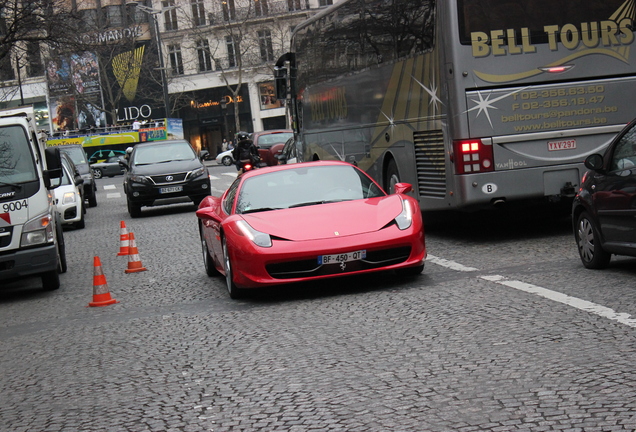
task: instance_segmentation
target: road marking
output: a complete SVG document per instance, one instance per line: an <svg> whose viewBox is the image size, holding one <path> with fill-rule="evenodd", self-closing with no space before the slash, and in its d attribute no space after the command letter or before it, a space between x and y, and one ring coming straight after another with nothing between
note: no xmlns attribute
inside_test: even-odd
<svg viewBox="0 0 636 432"><path fill-rule="evenodd" d="M116 186L114 185L104 185L103 188L105 190L109 190L116 189Z"/></svg>
<svg viewBox="0 0 636 432"><path fill-rule="evenodd" d="M428 254L427 256L427 260L433 263L453 270L467 272L478 271L478 269L473 267L468 267L453 261L441 258Z"/></svg>
<svg viewBox="0 0 636 432"><path fill-rule="evenodd" d="M118 193L108 193L107 195L107 199L114 198L121 198L121 193L117 192Z"/></svg>
<svg viewBox="0 0 636 432"><path fill-rule="evenodd" d="M487 275L483 276L478 276L482 279L532 294L576 308L620 323L631 327L636 328L636 318L631 318L630 314L617 312L610 308L591 302L534 285L515 280L509 280L500 275ZM427 261L453 270L465 272L480 271L477 268L465 266L459 263L441 258L428 254Z"/></svg>
<svg viewBox="0 0 636 432"><path fill-rule="evenodd" d="M232 177L236 177L237 175L237 173L222 173L222 175L230 176Z"/></svg>
<svg viewBox="0 0 636 432"><path fill-rule="evenodd" d="M209 175L209 179L212 180L219 180L220 178L215 176Z"/></svg>
<svg viewBox="0 0 636 432"><path fill-rule="evenodd" d="M492 282L546 298L558 302L571 306L575 308L613 320L631 327L636 328L636 319L632 318L630 314L624 313L619 313L610 308L591 302L534 285L514 280L508 280L500 275L493 275L489 276L481 276L481 278Z"/></svg>

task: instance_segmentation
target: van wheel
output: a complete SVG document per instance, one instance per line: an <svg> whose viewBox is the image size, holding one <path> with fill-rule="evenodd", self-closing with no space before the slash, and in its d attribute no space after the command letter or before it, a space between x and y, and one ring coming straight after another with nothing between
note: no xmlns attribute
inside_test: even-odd
<svg viewBox="0 0 636 432"><path fill-rule="evenodd" d="M67 269L67 261L65 251L65 243L62 226L58 219L58 221L56 225L57 237L58 261L58 273L66 273Z"/></svg>
<svg viewBox="0 0 636 432"><path fill-rule="evenodd" d="M43 290L47 291L51 291L59 289L60 283L59 274L57 270L53 270L42 274L41 277L42 282Z"/></svg>

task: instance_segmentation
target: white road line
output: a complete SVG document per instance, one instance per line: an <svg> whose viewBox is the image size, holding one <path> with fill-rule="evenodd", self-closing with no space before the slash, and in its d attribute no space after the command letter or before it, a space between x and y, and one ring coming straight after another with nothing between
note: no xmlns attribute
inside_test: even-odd
<svg viewBox="0 0 636 432"><path fill-rule="evenodd" d="M107 199L114 198L121 198L121 193L117 192L118 193L108 193L107 195Z"/></svg>
<svg viewBox="0 0 636 432"><path fill-rule="evenodd" d="M428 254L426 260L433 263L453 270L467 272L478 271L478 269L473 267L468 267L453 261L448 260L441 258Z"/></svg>
<svg viewBox="0 0 636 432"><path fill-rule="evenodd" d="M507 280L502 276L496 274L491 276L481 276L481 278L492 282L546 298L594 314L613 320L631 327L636 328L636 319L632 318L630 314L624 313L619 313L610 308L548 289L518 281L514 280Z"/></svg>
<svg viewBox="0 0 636 432"><path fill-rule="evenodd" d="M222 173L222 175L234 177L238 176L237 175L237 173Z"/></svg>
<svg viewBox="0 0 636 432"><path fill-rule="evenodd" d="M534 285L515 280L508 280L504 277L500 275L490 275L488 276L478 276L482 279L532 294L576 308L620 323L631 327L636 328L636 318L631 318L630 314L617 312L610 308L591 302ZM477 268L465 266L456 262L437 257L429 254L427 257L427 261L453 270L465 272L480 271Z"/></svg>
<svg viewBox="0 0 636 432"><path fill-rule="evenodd" d="M220 178L215 176L209 175L209 179L212 180L219 180Z"/></svg>
<svg viewBox="0 0 636 432"><path fill-rule="evenodd" d="M104 185L103 188L105 190L109 190L116 189L116 186L114 185Z"/></svg>

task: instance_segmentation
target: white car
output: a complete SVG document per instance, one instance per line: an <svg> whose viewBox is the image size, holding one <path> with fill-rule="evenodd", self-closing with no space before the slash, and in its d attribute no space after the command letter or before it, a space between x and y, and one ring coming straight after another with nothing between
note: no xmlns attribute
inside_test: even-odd
<svg viewBox="0 0 636 432"><path fill-rule="evenodd" d="M77 171L72 161L63 154L62 157L62 169L63 173L60 186L53 190L56 207L63 225L69 225L81 229L85 227L85 211L84 200L82 195L83 187L83 180Z"/></svg>
<svg viewBox="0 0 636 432"><path fill-rule="evenodd" d="M227 150L217 155L216 160L217 163L220 164L227 166L234 164L234 160L232 154L232 150Z"/></svg>

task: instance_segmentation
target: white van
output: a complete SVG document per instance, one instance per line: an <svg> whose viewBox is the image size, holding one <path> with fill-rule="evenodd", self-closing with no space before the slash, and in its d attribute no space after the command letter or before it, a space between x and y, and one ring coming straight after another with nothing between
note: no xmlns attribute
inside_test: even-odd
<svg viewBox="0 0 636 432"><path fill-rule="evenodd" d="M0 281L8 281L35 275L41 276L44 290L54 290L60 287L59 274L66 271L66 260L63 234L57 211L50 191L59 185L62 171L59 149L55 148L45 149L45 143L39 139L32 106L0 111Z"/></svg>

